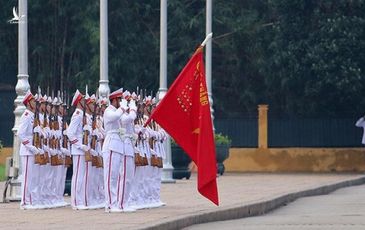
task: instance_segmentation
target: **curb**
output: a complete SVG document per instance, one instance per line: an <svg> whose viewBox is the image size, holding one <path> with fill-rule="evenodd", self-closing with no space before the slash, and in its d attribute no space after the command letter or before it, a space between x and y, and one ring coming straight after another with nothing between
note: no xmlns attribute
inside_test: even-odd
<svg viewBox="0 0 365 230"><path fill-rule="evenodd" d="M351 186L363 184L365 183L365 176L356 179L348 180L332 184L329 184L310 189L291 193L275 197L271 199L244 205L237 205L214 211L210 210L199 213L182 216L175 219L143 227L138 229L168 230L173 229L179 229L193 225L211 222L229 220L261 215L295 200L299 198L309 196L324 195L332 192L338 189Z"/></svg>

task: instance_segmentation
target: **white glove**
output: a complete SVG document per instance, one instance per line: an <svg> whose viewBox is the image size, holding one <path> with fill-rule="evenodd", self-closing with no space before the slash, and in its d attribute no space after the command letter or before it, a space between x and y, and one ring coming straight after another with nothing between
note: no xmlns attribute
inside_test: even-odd
<svg viewBox="0 0 365 230"><path fill-rule="evenodd" d="M54 130L50 130L48 134L48 136L49 138L56 137L56 131Z"/></svg>
<svg viewBox="0 0 365 230"><path fill-rule="evenodd" d="M37 153L44 154L44 150L40 148L39 147L37 151L39 152Z"/></svg>
<svg viewBox="0 0 365 230"><path fill-rule="evenodd" d="M97 128L91 131L93 132L91 133L93 136L97 136L99 138L100 133L98 129Z"/></svg>
<svg viewBox="0 0 365 230"><path fill-rule="evenodd" d="M137 108L135 100L131 100L129 103L129 107L131 111L132 110L137 111Z"/></svg>
<svg viewBox="0 0 365 230"><path fill-rule="evenodd" d="M49 152L49 147L45 145L43 145L43 149L45 152Z"/></svg>
<svg viewBox="0 0 365 230"><path fill-rule="evenodd" d="M90 152L93 156L97 156L98 155L96 151L94 149L90 149Z"/></svg>
<svg viewBox="0 0 365 230"><path fill-rule="evenodd" d="M84 125L83 127L83 131L89 131L90 134L91 132L92 131L90 126L88 125Z"/></svg>
<svg viewBox="0 0 365 230"><path fill-rule="evenodd" d="M90 150L90 147L86 145L82 145L81 148L84 152L86 152Z"/></svg>
<svg viewBox="0 0 365 230"><path fill-rule="evenodd" d="M50 149L49 152L51 156L53 156L57 155L57 150L55 149Z"/></svg>
<svg viewBox="0 0 365 230"><path fill-rule="evenodd" d="M42 130L40 126L36 126L33 130L33 132L37 133L42 134Z"/></svg>
<svg viewBox="0 0 365 230"><path fill-rule="evenodd" d="M129 91L127 89L124 93L123 91L123 98L125 98L131 95Z"/></svg>
<svg viewBox="0 0 365 230"><path fill-rule="evenodd" d="M105 138L105 134L103 132L99 131L98 132L98 140L106 139Z"/></svg>
<svg viewBox="0 0 365 230"><path fill-rule="evenodd" d="M125 111L128 109L127 100L123 99L122 98L120 105L121 109L123 109Z"/></svg>
<svg viewBox="0 0 365 230"><path fill-rule="evenodd" d="M57 138L62 138L62 130L56 130L56 132L55 133Z"/></svg>
<svg viewBox="0 0 365 230"><path fill-rule="evenodd" d="M61 150L62 154L66 155L70 155L70 151L68 149L64 148L61 147Z"/></svg>
<svg viewBox="0 0 365 230"><path fill-rule="evenodd" d="M30 145L25 145L26 149L32 153L33 154L39 153L38 152L38 148L34 147L36 146Z"/></svg>
<svg viewBox="0 0 365 230"><path fill-rule="evenodd" d="M44 128L43 129L43 133L44 137L49 137L50 135L51 130L50 130L48 126Z"/></svg>
<svg viewBox="0 0 365 230"><path fill-rule="evenodd" d="M141 130L139 131L143 134L145 134L147 129L146 128L142 126Z"/></svg>
<svg viewBox="0 0 365 230"><path fill-rule="evenodd" d="M66 136L67 136L67 130L66 129L61 133Z"/></svg>

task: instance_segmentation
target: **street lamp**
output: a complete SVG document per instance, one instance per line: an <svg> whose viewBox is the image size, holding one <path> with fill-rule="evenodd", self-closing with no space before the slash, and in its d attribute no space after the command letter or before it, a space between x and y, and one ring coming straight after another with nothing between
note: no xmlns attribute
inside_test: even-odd
<svg viewBox="0 0 365 230"><path fill-rule="evenodd" d="M29 77L28 72L28 35L27 12L27 0L19 0L18 5L19 12L18 13L19 17L18 24L18 68L17 83L15 88L17 96L14 102L15 106L14 115L15 113L15 119L14 126L12 130L14 134L13 139L13 167L19 169L19 176L11 182L11 188L9 200L20 200L21 196L20 185L20 180L22 173L19 154L20 147L20 143L17 134L18 128L20 121L21 116L25 110L25 106L21 103L26 93L30 88L28 80Z"/></svg>

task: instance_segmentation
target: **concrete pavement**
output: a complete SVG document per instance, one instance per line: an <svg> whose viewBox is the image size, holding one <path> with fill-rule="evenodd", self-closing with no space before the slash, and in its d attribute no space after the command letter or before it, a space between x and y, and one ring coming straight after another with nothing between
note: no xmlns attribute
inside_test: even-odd
<svg viewBox="0 0 365 230"><path fill-rule="evenodd" d="M365 229L365 185L340 189L330 194L326 195L316 196L301 198L291 203L265 215L234 220L214 222L187 227L186 230L200 230L223 229L236 230L240 229L251 230L312 230L316 229L327 230L361 230Z"/></svg>
<svg viewBox="0 0 365 230"><path fill-rule="evenodd" d="M1 229L102 229L106 227L113 229L178 229L196 224L231 219L235 219L265 213L300 197L328 193L342 187L365 183L365 177L359 174L226 174L218 178L218 186L220 198L220 204L218 208L197 193L196 186L196 175L192 176L190 180L178 180L176 184L162 184L162 199L168 205L159 209L142 210L135 213L122 213L106 214L103 210L73 211L70 207L66 208L45 210L19 210L19 203L12 203L0 204L0 217Z"/></svg>

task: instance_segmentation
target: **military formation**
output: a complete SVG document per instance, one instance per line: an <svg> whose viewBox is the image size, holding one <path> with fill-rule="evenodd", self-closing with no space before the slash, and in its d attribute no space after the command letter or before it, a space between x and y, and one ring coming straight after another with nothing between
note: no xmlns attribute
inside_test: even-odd
<svg viewBox="0 0 365 230"><path fill-rule="evenodd" d="M73 210L84 210L104 208L106 212L133 212L139 209L160 207L166 205L160 199L161 176L165 154L164 143L168 134L156 123L152 122L146 128L144 125L156 104L155 99L142 92L133 93L119 89L109 94L108 98L98 98L97 94L90 95L86 92L84 96L78 89L74 94L71 103L72 108L69 108L68 101L62 93L58 93L56 97L41 94L40 89L34 96L30 91L26 93L22 103L27 107L22 116L17 134L21 142L20 153L22 168L21 209L41 209L63 207L71 205ZM64 201L64 194L67 169L72 169L71 196L71 204ZM68 112L73 108L72 116L68 120Z"/></svg>

